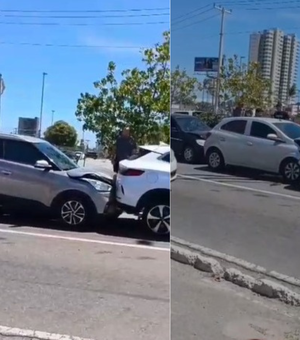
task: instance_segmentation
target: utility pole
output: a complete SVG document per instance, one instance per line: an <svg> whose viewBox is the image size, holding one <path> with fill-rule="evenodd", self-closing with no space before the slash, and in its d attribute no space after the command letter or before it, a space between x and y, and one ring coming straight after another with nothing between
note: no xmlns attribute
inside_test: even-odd
<svg viewBox="0 0 300 340"><path fill-rule="evenodd" d="M45 80L45 78L47 74L48 73L43 72L42 79L42 85L41 102L40 111L39 128L39 132L38 137L41 138L42 125L43 113L44 97Z"/></svg>
<svg viewBox="0 0 300 340"><path fill-rule="evenodd" d="M220 11L221 13L221 25L220 30L219 51L219 56L218 69L216 81L215 102L215 113L218 113L219 105L220 89L221 71L223 59L223 55L224 35L224 31L225 15L230 13L231 15L232 11L227 9L226 8L214 5L215 9Z"/></svg>
<svg viewBox="0 0 300 340"><path fill-rule="evenodd" d="M52 110L51 113L51 127L54 123L54 116L55 110Z"/></svg>

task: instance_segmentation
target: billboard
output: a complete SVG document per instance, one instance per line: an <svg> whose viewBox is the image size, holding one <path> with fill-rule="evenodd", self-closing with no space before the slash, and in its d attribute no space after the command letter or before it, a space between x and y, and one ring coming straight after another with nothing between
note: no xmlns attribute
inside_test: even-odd
<svg viewBox="0 0 300 340"><path fill-rule="evenodd" d="M209 57L196 57L194 60L194 72L218 72L219 58Z"/></svg>
<svg viewBox="0 0 300 340"><path fill-rule="evenodd" d="M35 137L38 135L39 129L39 118L35 117L36 118L31 118L19 117L18 126L18 134L30 136Z"/></svg>

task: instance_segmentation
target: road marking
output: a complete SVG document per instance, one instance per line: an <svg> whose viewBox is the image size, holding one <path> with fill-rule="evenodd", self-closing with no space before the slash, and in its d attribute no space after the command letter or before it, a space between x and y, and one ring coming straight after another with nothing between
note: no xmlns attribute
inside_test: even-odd
<svg viewBox="0 0 300 340"><path fill-rule="evenodd" d="M29 339L50 340L93 340L91 339L83 338L74 336L57 334L30 330L26 329L22 329L3 326L0 326L0 335L8 337L24 337Z"/></svg>
<svg viewBox="0 0 300 340"><path fill-rule="evenodd" d="M295 196L286 194L278 193L270 191L252 188L244 186L237 185L228 183L220 182L212 180L185 175L178 174L178 177L196 180L203 182L226 187L238 189L246 191L249 191L263 194L276 196L290 199L299 200L300 202L300 196Z"/></svg>
<svg viewBox="0 0 300 340"><path fill-rule="evenodd" d="M109 241L97 240L82 238L63 236L50 234L36 233L23 231L0 229L0 233L14 234L21 235L36 237L65 240L68 241L72 241L88 243L101 244L106 245L117 246L133 248L136 248L152 250L166 251L170 251L170 249L168 248L144 245L132 244L128 243L114 242Z"/></svg>

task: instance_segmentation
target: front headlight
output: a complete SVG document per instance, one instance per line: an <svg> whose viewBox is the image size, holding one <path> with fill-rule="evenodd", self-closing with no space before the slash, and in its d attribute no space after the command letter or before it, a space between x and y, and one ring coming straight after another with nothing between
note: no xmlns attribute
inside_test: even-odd
<svg viewBox="0 0 300 340"><path fill-rule="evenodd" d="M84 179L88 182L98 191L101 192L110 192L112 188L112 186L108 184L101 181L89 179Z"/></svg>
<svg viewBox="0 0 300 340"><path fill-rule="evenodd" d="M199 139L197 139L196 142L198 145L203 146L204 146L205 142L205 140Z"/></svg>

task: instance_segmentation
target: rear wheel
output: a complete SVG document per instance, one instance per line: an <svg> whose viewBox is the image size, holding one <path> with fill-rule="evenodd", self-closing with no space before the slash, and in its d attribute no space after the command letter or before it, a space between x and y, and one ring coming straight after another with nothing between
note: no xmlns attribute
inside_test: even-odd
<svg viewBox="0 0 300 340"><path fill-rule="evenodd" d="M282 162L281 169L281 174L285 182L292 184L298 184L300 181L300 166L297 160L292 158L290 158Z"/></svg>
<svg viewBox="0 0 300 340"><path fill-rule="evenodd" d="M144 225L155 234L160 235L170 235L170 204L169 200L165 199L160 199L162 200L157 200L150 203L143 209L142 220Z"/></svg>

